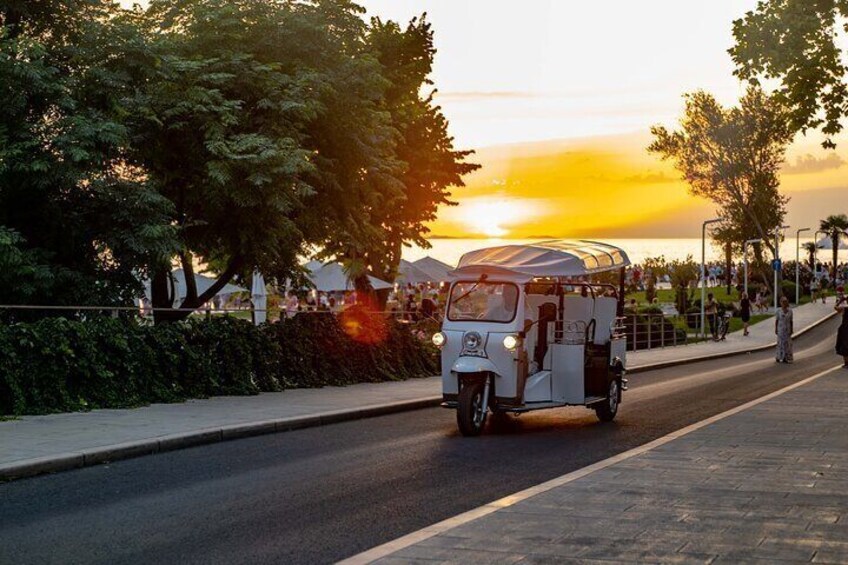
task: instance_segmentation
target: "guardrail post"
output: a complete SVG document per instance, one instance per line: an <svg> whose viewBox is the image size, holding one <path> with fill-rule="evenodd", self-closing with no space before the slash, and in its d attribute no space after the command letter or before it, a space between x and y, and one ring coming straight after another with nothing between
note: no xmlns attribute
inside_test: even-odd
<svg viewBox="0 0 848 565"><path fill-rule="evenodd" d="M647 349L650 350L652 345L652 323L653 315L649 315L647 319L648 322L647 327L648 325L647 338Z"/></svg>
<svg viewBox="0 0 848 565"><path fill-rule="evenodd" d="M637 328L637 316L635 313L633 316L633 349L634 351L638 350L638 346L637 335L638 335Z"/></svg>

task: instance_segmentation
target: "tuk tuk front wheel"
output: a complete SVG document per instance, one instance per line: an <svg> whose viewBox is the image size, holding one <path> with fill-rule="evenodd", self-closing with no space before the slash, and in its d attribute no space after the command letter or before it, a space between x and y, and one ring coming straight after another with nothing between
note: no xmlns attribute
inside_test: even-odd
<svg viewBox="0 0 848 565"><path fill-rule="evenodd" d="M616 416L619 404L620 394L619 382L617 379L613 379L610 384L607 398L602 402L595 405L596 416L603 422L611 422Z"/></svg>
<svg viewBox="0 0 848 565"><path fill-rule="evenodd" d="M484 383L480 381L469 383L462 387L460 392L457 413L457 422L459 430L463 436L478 436L482 432L487 416L487 410L483 401L484 389Z"/></svg>

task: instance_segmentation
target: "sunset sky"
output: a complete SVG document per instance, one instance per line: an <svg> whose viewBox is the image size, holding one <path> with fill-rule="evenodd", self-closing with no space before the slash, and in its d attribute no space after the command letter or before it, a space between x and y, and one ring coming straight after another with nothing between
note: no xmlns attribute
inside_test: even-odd
<svg viewBox="0 0 848 565"><path fill-rule="evenodd" d="M732 44L731 23L756 5L756 0L669 0L590 2L552 0L362 0L370 14L403 21L426 11L434 28L438 51L433 79L440 92L438 99L451 123L451 131L460 147L479 149L476 158L485 168L468 179L468 187L454 191L460 206L443 210L432 227L434 234L451 236L686 237L699 235L701 220L713 214L710 203L691 197L673 169L645 152L651 125L658 123L673 127L683 108L681 94L701 88L712 92L723 103L732 104L742 92L727 51ZM813 132L792 146L782 180L784 191L792 197L788 222L803 228L835 210L846 211L848 179L842 157L846 142L833 153L820 149L820 137Z"/></svg>
<svg viewBox="0 0 848 565"><path fill-rule="evenodd" d="M732 44L731 23L756 5L756 0L664 0L592 2L565 0L359 0L371 16L406 21L426 11L435 31L437 54L433 78L458 148L477 149L475 159L484 169L466 179L469 187L453 191L459 206L441 210L431 230L441 236L558 237L691 237L699 235L701 220L714 214L710 203L689 196L674 169L646 153L651 125L659 123L673 128L683 108L681 94L701 88L709 91L725 104L733 104L744 88L732 75L733 67L727 50ZM848 167L843 163L848 137L833 152L820 149L821 136L814 132L793 144L782 180L784 191L792 198L788 223L798 227L810 226L833 211L847 212Z"/></svg>

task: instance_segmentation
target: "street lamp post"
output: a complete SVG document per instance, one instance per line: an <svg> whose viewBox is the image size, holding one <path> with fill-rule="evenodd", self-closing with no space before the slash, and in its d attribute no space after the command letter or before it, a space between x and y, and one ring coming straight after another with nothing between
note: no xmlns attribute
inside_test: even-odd
<svg viewBox="0 0 848 565"><path fill-rule="evenodd" d="M796 231L796 258L795 273L796 295L795 304L797 308L800 302L800 233L812 230L809 228L801 228Z"/></svg>
<svg viewBox="0 0 848 565"><path fill-rule="evenodd" d="M700 320L701 336L705 338L706 334L705 302L706 298L706 280L705 257L705 251L706 229L708 225L716 223L722 222L724 218L717 218L705 221L702 223L702 247L701 278L701 303Z"/></svg>
<svg viewBox="0 0 848 565"><path fill-rule="evenodd" d="M814 237L813 241L814 245L813 258L813 264L812 269L814 278L818 279L817 251L818 249L819 234L823 234L827 233L821 230L816 230L814 233Z"/></svg>
<svg viewBox="0 0 848 565"><path fill-rule="evenodd" d="M780 258L779 250L781 230L787 229L791 226L780 226L775 228L775 242L774 255L775 263L773 264L774 278L774 308L776 313L779 306L779 270L776 268Z"/></svg>
<svg viewBox="0 0 848 565"><path fill-rule="evenodd" d="M756 239L752 239L746 240L743 244L744 271L744 291L747 296L748 293L748 284L749 280L748 275L748 263L747 247L749 244L762 242L761 238Z"/></svg>

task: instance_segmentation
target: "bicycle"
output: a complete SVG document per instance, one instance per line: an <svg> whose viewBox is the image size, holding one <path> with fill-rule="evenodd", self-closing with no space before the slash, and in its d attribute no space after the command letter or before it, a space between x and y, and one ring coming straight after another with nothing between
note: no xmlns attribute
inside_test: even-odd
<svg viewBox="0 0 848 565"><path fill-rule="evenodd" d="M718 328L717 328L715 341L725 341L729 330L730 322L732 315L729 311L723 314L718 321Z"/></svg>

